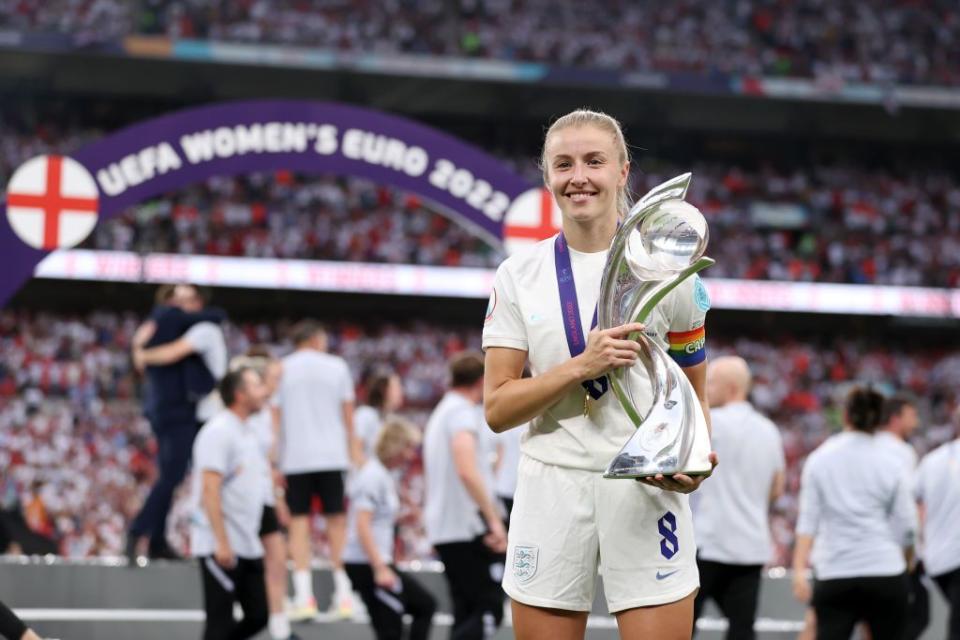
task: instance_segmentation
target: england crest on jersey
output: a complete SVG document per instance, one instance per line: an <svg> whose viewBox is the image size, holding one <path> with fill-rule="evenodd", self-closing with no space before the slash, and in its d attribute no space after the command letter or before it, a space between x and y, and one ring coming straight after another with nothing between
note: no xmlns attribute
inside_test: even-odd
<svg viewBox="0 0 960 640"><path fill-rule="evenodd" d="M515 579L521 583L526 582L533 578L537 571L538 557L538 547L532 546L517 545L514 548L512 563L512 568Z"/></svg>

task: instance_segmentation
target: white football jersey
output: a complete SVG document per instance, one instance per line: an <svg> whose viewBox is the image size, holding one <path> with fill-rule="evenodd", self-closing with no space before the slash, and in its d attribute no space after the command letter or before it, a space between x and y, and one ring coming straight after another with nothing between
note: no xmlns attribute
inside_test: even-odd
<svg viewBox="0 0 960 640"><path fill-rule="evenodd" d="M571 358L564 328L555 264L554 236L508 258L498 268L488 308L483 335L483 348L504 347L527 351L531 372L535 377ZM603 471L635 430L610 389L592 404L589 417L583 416L585 391L579 386L531 422L522 442L522 452L544 463L582 469ZM709 299L700 278L695 276L682 282L659 303L646 322L646 335L670 353L681 366L692 366L704 361L706 355L704 325ZM581 322L585 333L589 331L599 293L603 270L608 252L584 253L569 249ZM635 398L641 410L652 399L648 393L647 398ZM632 385L635 392L650 388L641 381ZM645 376L641 367L634 367L632 375Z"/></svg>

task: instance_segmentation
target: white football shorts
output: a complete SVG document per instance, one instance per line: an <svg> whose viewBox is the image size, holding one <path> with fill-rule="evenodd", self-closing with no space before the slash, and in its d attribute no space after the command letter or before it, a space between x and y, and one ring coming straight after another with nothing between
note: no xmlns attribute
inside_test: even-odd
<svg viewBox="0 0 960 640"><path fill-rule="evenodd" d="M602 575L608 610L613 613L637 607L669 603L686 597L700 587L692 522L687 495L652 488L633 480L604 479L601 472L554 466L522 455L510 526L503 588L512 599L527 605L575 611L591 611L598 572Z"/></svg>

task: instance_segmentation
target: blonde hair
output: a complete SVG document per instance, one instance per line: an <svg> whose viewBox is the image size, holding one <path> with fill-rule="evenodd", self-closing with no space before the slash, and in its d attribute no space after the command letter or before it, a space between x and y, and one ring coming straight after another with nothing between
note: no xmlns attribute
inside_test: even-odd
<svg viewBox="0 0 960 640"><path fill-rule="evenodd" d="M400 453L409 446L414 446L420 443L421 439L420 430L411 422L398 416L390 416L385 421L377 437L374 449L376 456L383 462L387 461Z"/></svg>
<svg viewBox="0 0 960 640"><path fill-rule="evenodd" d="M621 166L629 162L629 154L620 123L613 117L605 113L583 108L568 113L555 120L548 129L545 135L540 161L541 168L545 185L549 185L549 168L546 158L546 150L547 142L552 134L562 129L587 126L594 126L608 133L613 137L614 145L617 150ZM626 184L617 190L617 209L619 216L623 217L628 213L630 206L630 195Z"/></svg>
<svg viewBox="0 0 960 640"><path fill-rule="evenodd" d="M254 370L263 377L270 362L271 358L264 356L239 355L231 359L228 367L231 372L243 368L249 368Z"/></svg>

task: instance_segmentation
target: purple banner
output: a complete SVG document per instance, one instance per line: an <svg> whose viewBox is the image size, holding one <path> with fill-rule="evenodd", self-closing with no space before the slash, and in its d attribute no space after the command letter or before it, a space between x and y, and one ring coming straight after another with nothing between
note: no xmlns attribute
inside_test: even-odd
<svg viewBox="0 0 960 640"><path fill-rule="evenodd" d="M327 173L360 176L414 193L438 205L444 212L491 241L503 238L503 219L513 200L533 186L488 154L449 135L407 119L364 108L333 103L287 100L256 100L216 104L183 110L133 125L76 151L70 157L90 173L85 179L67 159L56 163L56 185L51 186L52 162L47 161L46 188L20 195L9 185L0 212L7 224L0 226L0 251L4 257L5 274L0 286L0 303L6 302L29 277L47 251L30 247L14 230L5 210L19 206L23 212L18 228L33 225L28 214L44 215L43 231L34 231L37 246L51 247L69 244L52 210L90 202L61 193L60 180L72 179L74 184L88 184L91 175L96 183L98 221L108 220L130 206L214 176L226 176L284 169L309 174ZM43 179L31 175L18 182L33 190Z"/></svg>

